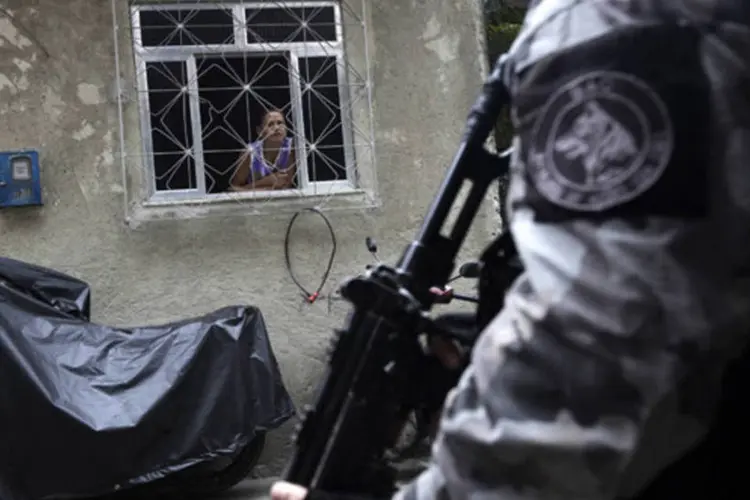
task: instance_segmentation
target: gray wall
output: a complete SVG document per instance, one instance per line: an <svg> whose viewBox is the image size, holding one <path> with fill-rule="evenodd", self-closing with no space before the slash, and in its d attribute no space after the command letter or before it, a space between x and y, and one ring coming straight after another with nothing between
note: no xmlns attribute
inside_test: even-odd
<svg viewBox="0 0 750 500"><path fill-rule="evenodd" d="M283 238L289 216L214 216L210 218L148 222L134 228L126 224L123 203L124 182L118 158L119 112L111 91L115 75L112 12L109 0L36 0L11 0L8 5L15 21L0 13L0 149L40 148L45 207L0 210L0 254L60 269L88 281L94 289L94 320L117 325L156 323L198 314L233 303L249 303L261 307L287 384L298 404L308 401L321 370L330 327L341 324L344 307L335 303L330 314L326 302L304 307L284 267ZM446 1L388 0L371 3L370 24L377 172L381 209L330 214L340 246L330 287L371 261L362 243L367 234L378 238L382 259L395 260L415 232L454 151L468 111L486 71L478 1ZM330 246L324 226L316 218L304 216L297 225L293 250L301 279L312 285L319 277ZM276 432L264 458L262 472L278 471L288 439L287 428ZM483 241L493 221L486 210L472 241Z"/></svg>

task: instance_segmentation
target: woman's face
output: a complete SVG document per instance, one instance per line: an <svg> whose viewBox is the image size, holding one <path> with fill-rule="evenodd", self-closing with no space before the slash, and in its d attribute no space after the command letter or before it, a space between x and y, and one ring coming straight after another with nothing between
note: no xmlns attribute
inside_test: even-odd
<svg viewBox="0 0 750 500"><path fill-rule="evenodd" d="M274 111L267 114L265 118L262 130L260 135L264 139L270 139L276 141L280 141L284 139L287 133L285 120L282 114Z"/></svg>

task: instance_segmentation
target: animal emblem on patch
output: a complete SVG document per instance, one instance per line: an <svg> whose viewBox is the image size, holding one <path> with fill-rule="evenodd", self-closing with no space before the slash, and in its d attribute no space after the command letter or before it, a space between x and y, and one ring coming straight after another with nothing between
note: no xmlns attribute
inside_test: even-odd
<svg viewBox="0 0 750 500"><path fill-rule="evenodd" d="M604 168L604 165L610 165L626 161L638 153L635 137L605 111L596 101L585 103L583 112L574 122L571 130L558 139L555 144L555 150L562 153L570 160L580 160L584 167L586 179L584 185L593 187L598 183L605 182L615 174L612 169Z"/></svg>
<svg viewBox="0 0 750 500"><path fill-rule="evenodd" d="M626 74L602 71L584 75L569 82L551 96L537 119L530 137L527 167L538 192L550 201L566 208L583 211L601 211L631 201L646 191L658 181L669 163L673 145L673 129L667 109L659 95L644 82Z"/></svg>

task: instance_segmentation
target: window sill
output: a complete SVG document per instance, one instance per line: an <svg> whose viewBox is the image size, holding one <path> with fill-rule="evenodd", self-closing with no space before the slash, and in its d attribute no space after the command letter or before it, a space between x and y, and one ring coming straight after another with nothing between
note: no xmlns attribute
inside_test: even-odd
<svg viewBox="0 0 750 500"><path fill-rule="evenodd" d="M168 220L186 220L222 216L279 215L293 213L305 208L317 207L325 211L340 211L374 209L379 208L380 204L373 191L348 187L335 189L324 193L300 190L231 192L201 196L163 197L155 197L132 207L126 221L132 228L143 223Z"/></svg>

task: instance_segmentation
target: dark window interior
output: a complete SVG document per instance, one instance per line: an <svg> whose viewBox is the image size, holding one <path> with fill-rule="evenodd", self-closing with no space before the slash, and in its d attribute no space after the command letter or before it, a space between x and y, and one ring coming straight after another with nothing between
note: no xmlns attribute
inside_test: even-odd
<svg viewBox="0 0 750 500"><path fill-rule="evenodd" d="M221 55L201 54L196 52L202 135L207 191L215 194L227 189L242 153L256 137L265 110L276 107L285 111L290 132L294 127L289 82L289 54L225 53ZM188 85L185 62L148 62L147 71L153 147L157 190L192 189L197 185L194 160L186 151L192 152L193 142L188 93L181 90ZM344 179L346 175L336 57L307 57L299 59L305 139L316 148L307 152L309 178L311 182ZM140 11L143 45L149 47L234 43L233 19L230 9L166 9ZM334 7L273 8L247 10L248 42L322 42L336 40Z"/></svg>
<svg viewBox="0 0 750 500"><path fill-rule="evenodd" d="M305 135L308 142L316 145L316 150L307 153L309 181L326 181L346 179L344 144L341 116L341 106L337 73L337 59L333 57L307 57L299 60L302 85L302 102L305 121ZM306 88L309 82L310 88Z"/></svg>
<svg viewBox="0 0 750 500"><path fill-rule="evenodd" d="M226 56L203 56L197 58L198 82L207 192L214 193L226 191L239 161L240 156L248 144L257 138L257 131L266 109L277 108L287 111L287 122L291 128L293 122L290 107L288 56L283 54L259 56L255 55L237 54ZM251 93L245 90L246 85L251 85Z"/></svg>
<svg viewBox="0 0 750 500"><path fill-rule="evenodd" d="M144 10L140 12L140 19L142 43L144 47L205 45L212 44L230 44L235 43L233 18L231 10L227 9L216 10L202 9Z"/></svg>
<svg viewBox="0 0 750 500"><path fill-rule="evenodd" d="M157 191L196 188L196 180L194 164L192 157L184 154L188 150L192 152L193 142L189 108L189 95L181 90L187 85L186 66L184 62L149 62L147 66L147 77L149 92L150 117L156 187Z"/></svg>
<svg viewBox="0 0 750 500"><path fill-rule="evenodd" d="M246 9L246 16L249 43L258 42L275 43L336 41L335 11L333 7L298 7L296 8L274 8Z"/></svg>

